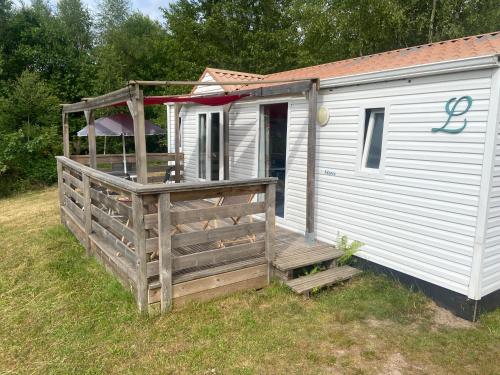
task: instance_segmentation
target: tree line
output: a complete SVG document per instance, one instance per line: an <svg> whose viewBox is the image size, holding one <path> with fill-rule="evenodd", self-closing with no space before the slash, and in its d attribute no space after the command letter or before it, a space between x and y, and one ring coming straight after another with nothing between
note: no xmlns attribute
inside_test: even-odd
<svg viewBox="0 0 500 375"><path fill-rule="evenodd" d="M82 0L59 0L54 8L45 0L33 0L30 4L14 5L11 0L0 0L0 196L54 182L56 178L54 155L62 153L60 103L68 103L123 87L128 80L196 80L207 66L264 74L442 40L500 30L500 9L496 0L197 0L178 0L162 9L162 20L154 20L139 11L132 10L130 0L102 0L96 11L90 11ZM71 122L72 146L75 152L86 153L86 143L73 134L86 124L81 116ZM162 125L165 121L165 114L161 107L148 109L147 117ZM119 144L108 140L108 152L119 151ZM167 88L155 94L177 93L184 88ZM150 147L162 147L161 141L156 140ZM106 115L109 111L99 111L98 115Z"/></svg>

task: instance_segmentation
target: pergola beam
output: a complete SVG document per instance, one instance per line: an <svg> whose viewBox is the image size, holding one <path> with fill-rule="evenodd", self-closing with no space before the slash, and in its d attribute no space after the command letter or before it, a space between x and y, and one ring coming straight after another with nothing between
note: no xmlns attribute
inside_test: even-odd
<svg viewBox="0 0 500 375"><path fill-rule="evenodd" d="M129 81L129 85L152 86L194 86L215 86L223 84L224 85L251 85L274 84L280 83L303 82L301 81L309 82L317 78L302 78L300 79L293 79L271 80L259 80L247 81L241 80L218 82L209 81L205 82L197 81L147 81L135 80Z"/></svg>
<svg viewBox="0 0 500 375"><path fill-rule="evenodd" d="M136 95L136 90L132 87L127 86L127 87L111 92L107 94L76 103L63 105L63 113L81 112L82 111L101 108L128 101L133 99L134 95Z"/></svg>
<svg viewBox="0 0 500 375"><path fill-rule="evenodd" d="M85 110L84 112L86 120L88 132L87 136L88 140L89 154L89 167L96 169L97 167L97 161L96 140L95 123L94 112L91 110Z"/></svg>
<svg viewBox="0 0 500 375"><path fill-rule="evenodd" d="M134 92L132 99L127 101L127 104L132 115L134 127L134 136L135 148L136 166L137 182L143 184L147 184L147 165L146 142L145 129L144 106L144 99L142 90L140 90L139 86L135 86L131 91Z"/></svg>
<svg viewBox="0 0 500 375"><path fill-rule="evenodd" d="M63 112L62 114L63 130L63 155L68 158L70 157L70 146L69 127L69 123L68 114Z"/></svg>
<svg viewBox="0 0 500 375"><path fill-rule="evenodd" d="M281 85L267 86L252 89L238 90L236 93L242 95L247 94L253 97L262 97L269 96L284 95L301 94L310 90L312 82L318 83L318 80L301 80L298 81Z"/></svg>

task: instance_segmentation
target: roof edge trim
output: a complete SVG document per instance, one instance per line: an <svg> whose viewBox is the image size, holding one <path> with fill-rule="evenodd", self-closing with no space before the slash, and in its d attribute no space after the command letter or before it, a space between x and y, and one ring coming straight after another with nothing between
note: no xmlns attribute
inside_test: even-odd
<svg viewBox="0 0 500 375"><path fill-rule="evenodd" d="M334 78L326 78L321 80L321 89L380 82L381 81L394 80L424 76L464 71L500 67L499 54L483 56L454 60L443 61L406 67L352 75L345 76Z"/></svg>

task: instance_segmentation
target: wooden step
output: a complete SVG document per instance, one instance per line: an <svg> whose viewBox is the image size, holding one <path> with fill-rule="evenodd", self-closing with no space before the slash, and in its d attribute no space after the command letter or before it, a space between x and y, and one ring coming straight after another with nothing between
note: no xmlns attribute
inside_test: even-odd
<svg viewBox="0 0 500 375"><path fill-rule="evenodd" d="M342 266L340 267L336 267L319 272L314 274L301 277L287 281L286 284L297 293L302 294L308 294L313 288L319 288L334 284L348 279L362 272L355 268L348 266Z"/></svg>
<svg viewBox="0 0 500 375"><path fill-rule="evenodd" d="M295 252L280 254L279 253L273 263L274 267L281 271L286 271L327 261L339 258L343 253L343 252L330 245L326 245L322 246L319 246L309 250L303 250Z"/></svg>

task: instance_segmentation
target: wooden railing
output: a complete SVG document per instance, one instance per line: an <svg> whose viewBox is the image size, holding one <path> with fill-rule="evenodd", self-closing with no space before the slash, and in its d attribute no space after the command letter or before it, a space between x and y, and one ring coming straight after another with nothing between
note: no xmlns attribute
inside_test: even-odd
<svg viewBox="0 0 500 375"><path fill-rule="evenodd" d="M183 282L238 269L244 272L245 267L267 264L265 279L269 281L273 251L275 217L274 207L276 179L269 178L234 181L170 184L151 184L145 185L119 178L85 166L74 160L57 156L59 193L62 221L75 235L85 247L88 253L96 255L122 282L133 290L140 310L145 311L149 304L159 301L162 311L169 309L174 299L185 296L188 292ZM224 205L216 205L218 197L255 196L255 200L244 203ZM149 291L155 287L159 292L155 294Z"/></svg>
<svg viewBox="0 0 500 375"><path fill-rule="evenodd" d="M168 166L175 166L175 153L147 153L148 171L148 182L151 183L162 182L164 178L165 172ZM97 169L104 172L110 172L119 170L123 170L123 154L102 154L100 155L96 155ZM89 166L90 162L90 155L71 155L70 158L78 163ZM135 169L135 154L127 154L126 159L128 166L128 170L131 171ZM180 155L180 168L181 180L183 179L184 169L184 156L182 152ZM174 170L172 174L174 176Z"/></svg>

